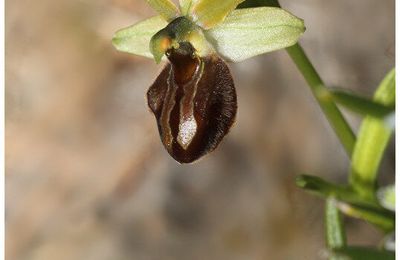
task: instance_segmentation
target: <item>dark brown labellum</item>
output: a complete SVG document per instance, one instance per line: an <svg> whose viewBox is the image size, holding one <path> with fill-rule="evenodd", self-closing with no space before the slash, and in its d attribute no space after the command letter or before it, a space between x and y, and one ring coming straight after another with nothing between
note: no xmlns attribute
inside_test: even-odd
<svg viewBox="0 0 400 260"><path fill-rule="evenodd" d="M201 57L196 56L192 44L183 41L177 49L169 49L166 54L170 62L164 69L147 92L148 104L155 116L162 142L171 156L180 163L191 163L216 148L223 138L227 134L235 119L237 108L237 99L233 80L228 67L224 61L216 55Z"/></svg>

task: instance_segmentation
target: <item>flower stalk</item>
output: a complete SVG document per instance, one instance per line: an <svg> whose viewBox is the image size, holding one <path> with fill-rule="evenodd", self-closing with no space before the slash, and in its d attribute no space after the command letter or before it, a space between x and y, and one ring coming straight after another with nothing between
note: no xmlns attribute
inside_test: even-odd
<svg viewBox="0 0 400 260"><path fill-rule="evenodd" d="M324 84L322 80L312 64L306 55L303 49L298 43L285 49L294 62L308 84L313 94L329 122L337 135L349 157L351 157L353 149L355 144L356 138L350 126L334 102L329 97L330 91Z"/></svg>

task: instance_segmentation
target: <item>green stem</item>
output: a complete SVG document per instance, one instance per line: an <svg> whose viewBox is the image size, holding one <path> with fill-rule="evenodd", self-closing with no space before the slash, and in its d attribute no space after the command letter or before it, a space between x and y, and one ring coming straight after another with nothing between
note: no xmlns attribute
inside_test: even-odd
<svg viewBox="0 0 400 260"><path fill-rule="evenodd" d="M302 74L309 86L314 96L318 102L321 108L341 142L350 158L351 158L353 149L355 144L356 138L351 128L332 99L330 93L312 64L299 44L296 44L286 49L288 53ZM256 7L263 6L270 6L281 7L278 0L248 0L241 4L238 8Z"/></svg>
<svg viewBox="0 0 400 260"><path fill-rule="evenodd" d="M375 194L377 187L377 176L380 164L389 141L393 130L384 119L371 116L366 116L361 125L358 135L358 139L352 157L351 171L349 181L353 188L361 195L367 199L375 199ZM373 101L390 107L395 107L395 71L393 68L385 77L376 91L374 95Z"/></svg>
<svg viewBox="0 0 400 260"><path fill-rule="evenodd" d="M331 125L344 147L349 157L351 157L356 138L351 128L334 102L330 98L328 90L302 48L299 44L296 44L286 49L288 53L302 74L309 86L313 94Z"/></svg>
<svg viewBox="0 0 400 260"><path fill-rule="evenodd" d="M305 79L318 103L342 144L349 157L351 158L356 139L355 135L351 128L334 102L329 98L323 98L329 95L329 91L324 84L321 78L299 44L296 44L286 49L289 55L292 59ZM334 199L328 199L326 203L326 216L325 220L326 232L326 243L330 249L343 247L346 243L345 232L342 221L342 216L334 204ZM337 259L334 255L329 258L333 260Z"/></svg>
<svg viewBox="0 0 400 260"><path fill-rule="evenodd" d="M334 102L332 101L330 93L312 64L299 44L296 44L286 49L288 53L302 74L309 86L314 96L318 102L321 108L344 147L349 157L351 158L356 139L356 138L351 128ZM327 200L326 217L326 229L327 243L330 248L343 246L346 243L345 238L345 232L341 218L341 214L336 207L333 198ZM251 7L262 6L273 6L280 7L279 0L254 0L252 1L248 1Z"/></svg>
<svg viewBox="0 0 400 260"><path fill-rule="evenodd" d="M329 98L323 98L329 92L319 75L299 44L296 44L286 49L288 53L302 74L309 86L313 94L342 144L350 158L351 158L354 147L355 146L356 138L351 128L334 102ZM326 243L330 249L346 246L346 235L342 220L342 216L336 207L334 199L327 199L326 206L326 216L325 220L326 230ZM279 0L271 0L279 7L280 7ZM334 256L329 259L334 260Z"/></svg>

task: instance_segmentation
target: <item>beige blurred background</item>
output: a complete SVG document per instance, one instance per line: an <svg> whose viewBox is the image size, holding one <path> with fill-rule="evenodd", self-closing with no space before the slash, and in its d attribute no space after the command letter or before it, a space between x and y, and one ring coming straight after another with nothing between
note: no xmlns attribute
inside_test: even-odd
<svg viewBox="0 0 400 260"><path fill-rule="evenodd" d="M152 60L116 52L110 43L112 32L155 14L143 0L18 0L6 0L6 259L60 260L81 259L89 260L128 259L142 260L197 259L223 260L268 259L324 259L323 201L301 191L294 184L295 175L303 173L317 175L336 182L345 182L349 161L300 75L284 50L230 65L238 93L239 110L236 124L217 150L196 164L180 165L171 159L160 142L154 118L148 111L145 99L146 90L161 70ZM369 96L386 72L394 65L394 0L357 0L351 1L281 0L282 5L296 15L305 19L307 30L301 42L327 84L352 89ZM349 242L353 244L370 245L378 243L381 238L380 232L360 221L346 220ZM394 151L392 143L382 168L384 182L394 176ZM359 123L356 115L346 113L356 130Z"/></svg>

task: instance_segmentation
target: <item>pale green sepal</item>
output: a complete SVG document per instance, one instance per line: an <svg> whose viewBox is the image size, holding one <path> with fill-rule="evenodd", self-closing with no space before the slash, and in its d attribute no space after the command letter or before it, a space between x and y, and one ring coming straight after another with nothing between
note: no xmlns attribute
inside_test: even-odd
<svg viewBox="0 0 400 260"><path fill-rule="evenodd" d="M147 1L151 7L161 15L166 21L170 21L179 16L179 11L175 4L169 0L147 0Z"/></svg>
<svg viewBox="0 0 400 260"><path fill-rule="evenodd" d="M208 29L212 28L223 21L227 16L230 13L235 9L237 5L245 0L226 0L222 1L214 0L199 0L195 2L197 3L193 3L190 14L195 22L204 29Z"/></svg>
<svg viewBox="0 0 400 260"><path fill-rule="evenodd" d="M229 61L237 62L268 52L288 47L296 43L305 30L304 24L303 20L282 9L273 7L261 7L257 8L251 8L234 10L229 16L227 16L224 22L211 30L206 31L206 36L219 54Z"/></svg>
<svg viewBox="0 0 400 260"><path fill-rule="evenodd" d="M150 58L154 58L149 48L149 44L151 37L168 24L161 16L155 16L131 26L120 30L116 32L112 40L112 42L115 48L120 51L143 56Z"/></svg>

